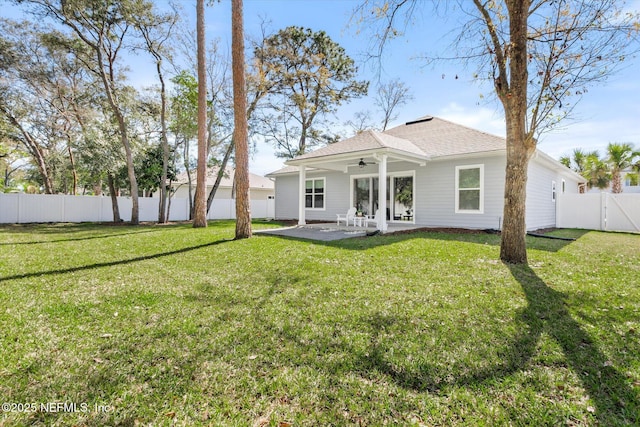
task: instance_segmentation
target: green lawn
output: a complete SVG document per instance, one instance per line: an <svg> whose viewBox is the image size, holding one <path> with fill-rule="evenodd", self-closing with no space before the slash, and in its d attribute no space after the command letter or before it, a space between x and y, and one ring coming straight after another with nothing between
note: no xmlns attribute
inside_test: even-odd
<svg viewBox="0 0 640 427"><path fill-rule="evenodd" d="M206 229L192 229L189 225L149 226L49 225L0 227L0 397L13 406L0 413L0 425L237 425L241 426L398 425L640 425L640 236L566 230L558 233L579 238L573 242L528 237L530 267L513 267L498 262L499 235L420 233L320 243L264 236L233 242L234 223L214 222ZM36 404L38 411L20 412L21 404ZM255 222L254 229L273 226Z"/></svg>

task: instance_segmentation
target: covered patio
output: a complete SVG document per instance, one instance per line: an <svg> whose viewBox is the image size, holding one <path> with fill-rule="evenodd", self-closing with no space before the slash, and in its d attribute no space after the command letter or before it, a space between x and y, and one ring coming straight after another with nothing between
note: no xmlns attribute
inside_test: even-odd
<svg viewBox="0 0 640 427"><path fill-rule="evenodd" d="M338 149L338 144L331 145L288 161L286 165L298 167L298 226L306 226L306 210L314 206L314 190L309 188L310 180L307 179L307 170L339 171L350 175L352 180L362 180L365 188L366 205L364 214L373 217L376 210L381 212L377 226L369 231L379 230L384 233L398 231L414 225L414 205L412 200L409 208L400 212L395 209L396 199L395 195L401 179L409 180L408 185L404 183L404 188L408 188L411 193L408 199L413 200L413 184L414 176L400 176L388 173L388 164L394 162L407 162L419 166L425 166L428 158L423 151L408 141L391 135L370 131L366 131L348 140L342 141ZM359 170L375 164L378 173L363 175L358 175L353 169ZM360 208L361 201L352 198L352 206ZM345 213L351 206L344 206ZM311 227L319 227L316 223Z"/></svg>

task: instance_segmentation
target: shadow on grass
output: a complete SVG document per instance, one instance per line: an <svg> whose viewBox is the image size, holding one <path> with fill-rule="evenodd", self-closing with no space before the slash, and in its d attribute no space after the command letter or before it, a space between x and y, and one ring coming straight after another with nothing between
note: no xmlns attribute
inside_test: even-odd
<svg viewBox="0 0 640 427"><path fill-rule="evenodd" d="M313 240L308 237L309 231L306 231L306 237L297 237L293 229L289 235L268 234L268 236L289 240L309 243L350 250L365 250L415 239L426 239L463 242L496 246L500 245L500 234L470 230L466 232L446 231L430 231L426 229L422 229L367 237L351 237L338 240L325 241L321 240ZM527 249L557 252L574 242L570 240L551 239L540 237L527 236ZM589 232L589 230L558 230L548 235L559 237L570 237L576 240ZM319 236L323 233L320 229L316 229Z"/></svg>
<svg viewBox="0 0 640 427"><path fill-rule="evenodd" d="M105 262L86 265L61 269L36 272L13 275L12 276L0 277L0 283L3 282L12 280L43 276L63 274L89 270L106 267L110 267L120 265L124 265L147 260L161 258L168 256L190 252L196 250L213 246L233 241L233 240L224 239L203 244L155 254L141 256L128 259Z"/></svg>
<svg viewBox="0 0 640 427"><path fill-rule="evenodd" d="M28 241L24 242L0 242L0 246L11 246L47 244L64 242L79 241L91 240L108 238L150 233L161 231L156 229L147 229L143 230L120 233L104 234L95 236L77 237L53 240ZM73 230L66 230L66 234L76 232ZM91 230L85 229L77 230L78 232L82 231L85 232ZM41 233L40 229L38 229L37 233Z"/></svg>
<svg viewBox="0 0 640 427"><path fill-rule="evenodd" d="M366 353L361 355L357 364L366 372L378 371L385 374L401 387L418 391L439 392L443 387L476 385L491 379L504 377L523 369L536 354L537 343L543 333L553 338L560 346L567 362L579 379L595 407L595 416L602 425L637 425L640 421L640 407L638 393L630 386L628 378L616 369L580 324L574 320L566 306L564 295L552 289L527 266L509 265L510 272L523 288L528 304L516 321L521 324L519 334L500 355L504 363L451 379L452 369L425 363L416 363L413 368L403 369L397 367L387 359L388 350L379 337L396 323L405 320L392 316L382 316L376 313L368 321L373 336Z"/></svg>

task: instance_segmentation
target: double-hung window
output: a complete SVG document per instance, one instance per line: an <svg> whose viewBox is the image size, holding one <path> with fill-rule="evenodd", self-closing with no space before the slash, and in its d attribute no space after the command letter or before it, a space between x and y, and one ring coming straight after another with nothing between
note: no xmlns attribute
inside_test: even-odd
<svg viewBox="0 0 640 427"><path fill-rule="evenodd" d="M305 182L305 209L324 209L325 187L325 178L315 178L311 179L307 179Z"/></svg>
<svg viewBox="0 0 640 427"><path fill-rule="evenodd" d="M457 166L455 170L455 213L483 213L484 205L484 165L467 165L463 166Z"/></svg>

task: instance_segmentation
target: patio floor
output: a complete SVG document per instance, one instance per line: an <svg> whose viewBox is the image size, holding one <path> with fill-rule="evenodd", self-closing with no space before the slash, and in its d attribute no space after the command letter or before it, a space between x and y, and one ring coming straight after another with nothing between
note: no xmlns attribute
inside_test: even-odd
<svg viewBox="0 0 640 427"><path fill-rule="evenodd" d="M253 233L258 234L262 234L283 236L320 241L330 241L358 237L363 237L376 231L376 227L369 227L339 226L334 223L314 223L301 226L286 227L276 229L258 230ZM387 233L391 233L422 228L413 224L388 223Z"/></svg>

